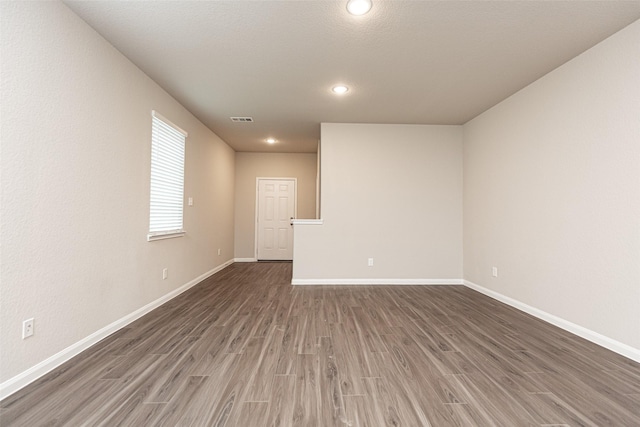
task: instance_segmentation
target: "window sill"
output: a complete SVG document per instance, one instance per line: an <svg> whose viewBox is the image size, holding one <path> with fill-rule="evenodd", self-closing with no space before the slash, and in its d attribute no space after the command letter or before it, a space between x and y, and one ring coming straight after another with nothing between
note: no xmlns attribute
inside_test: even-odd
<svg viewBox="0 0 640 427"><path fill-rule="evenodd" d="M162 233L150 233L146 236L148 241L153 241L167 239L182 237L187 233L183 230L179 231L175 231Z"/></svg>

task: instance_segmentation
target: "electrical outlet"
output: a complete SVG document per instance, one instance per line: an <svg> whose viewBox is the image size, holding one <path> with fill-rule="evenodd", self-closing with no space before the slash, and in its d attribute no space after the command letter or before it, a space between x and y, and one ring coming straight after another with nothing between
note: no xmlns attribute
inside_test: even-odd
<svg viewBox="0 0 640 427"><path fill-rule="evenodd" d="M30 336L34 335L34 317L23 321L22 330L22 338L25 339Z"/></svg>
<svg viewBox="0 0 640 427"><path fill-rule="evenodd" d="M193 206L193 199L192 197L188 197L188 206Z"/></svg>
<svg viewBox="0 0 640 427"><path fill-rule="evenodd" d="M374 258L368 258L368 266L370 267L374 265Z"/></svg>
<svg viewBox="0 0 640 427"><path fill-rule="evenodd" d="M492 267L492 276L494 277L498 277L498 268L496 267Z"/></svg>
<svg viewBox="0 0 640 427"><path fill-rule="evenodd" d="M162 272L162 276L163 280L166 280L168 277L168 268L164 268Z"/></svg>

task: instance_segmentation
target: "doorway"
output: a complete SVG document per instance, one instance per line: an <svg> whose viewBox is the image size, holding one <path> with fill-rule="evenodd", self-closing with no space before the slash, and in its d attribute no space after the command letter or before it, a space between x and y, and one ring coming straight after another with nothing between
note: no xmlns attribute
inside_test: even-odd
<svg viewBox="0 0 640 427"><path fill-rule="evenodd" d="M296 178L257 178L256 211L256 259L261 260L293 260L293 227L290 221L296 217Z"/></svg>

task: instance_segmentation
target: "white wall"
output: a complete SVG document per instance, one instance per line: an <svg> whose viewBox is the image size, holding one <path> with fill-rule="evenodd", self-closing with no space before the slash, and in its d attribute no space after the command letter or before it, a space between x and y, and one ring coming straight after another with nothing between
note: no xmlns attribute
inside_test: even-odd
<svg viewBox="0 0 640 427"><path fill-rule="evenodd" d="M322 225L295 225L293 283L415 283L460 281L462 277L462 129L458 126L343 124L323 123L321 127ZM367 267L367 260L374 257L374 267Z"/></svg>
<svg viewBox="0 0 640 427"><path fill-rule="evenodd" d="M2 215L0 221L1 242L0 381L4 384L44 360L223 264L233 256L233 210L234 152L216 136L60 2L1 2L1 83ZM186 237L147 243L152 108L190 133L186 143L185 196L194 197L194 207L185 207ZM35 317L35 336L21 340L21 322L29 317ZM169 268L169 279L161 280L163 267Z"/></svg>
<svg viewBox="0 0 640 427"><path fill-rule="evenodd" d="M255 241L256 177L286 177L297 178L297 218L315 218L317 155L312 153L236 153L235 164L235 259L255 259Z"/></svg>
<svg viewBox="0 0 640 427"><path fill-rule="evenodd" d="M636 22L464 125L464 273L468 281L573 324L600 342L636 358L640 357L640 22ZM491 277L491 266L498 266L499 277Z"/></svg>

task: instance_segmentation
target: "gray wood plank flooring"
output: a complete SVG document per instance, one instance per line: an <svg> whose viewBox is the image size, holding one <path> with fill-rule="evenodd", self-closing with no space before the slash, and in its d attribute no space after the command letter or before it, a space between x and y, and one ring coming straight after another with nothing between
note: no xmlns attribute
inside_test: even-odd
<svg viewBox="0 0 640 427"><path fill-rule="evenodd" d="M0 426L460 426L640 426L640 364L632 361L462 286L290 286L291 263L253 263L232 265L107 338L24 389L0 402Z"/></svg>

